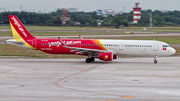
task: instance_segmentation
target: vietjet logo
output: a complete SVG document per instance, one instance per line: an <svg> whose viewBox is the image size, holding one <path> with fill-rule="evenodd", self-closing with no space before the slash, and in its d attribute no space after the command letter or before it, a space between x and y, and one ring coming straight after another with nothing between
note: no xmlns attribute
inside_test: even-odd
<svg viewBox="0 0 180 101"><path fill-rule="evenodd" d="M56 42L51 42L47 43L49 44L49 47L54 46L60 47L59 46L62 44L58 41Z"/></svg>
<svg viewBox="0 0 180 101"><path fill-rule="evenodd" d="M77 44L81 44L81 41L63 41L66 45ZM47 43L49 44L49 47L54 46L58 47L62 44L58 41L56 42L51 42Z"/></svg>
<svg viewBox="0 0 180 101"><path fill-rule="evenodd" d="M106 54L105 59L108 59L108 55L107 56Z"/></svg>
<svg viewBox="0 0 180 101"><path fill-rule="evenodd" d="M14 15L11 19L14 21L14 25L16 25L21 32L22 32L25 37L27 37L27 35L21 25L22 24L18 24L20 23L15 19L17 18L14 18Z"/></svg>

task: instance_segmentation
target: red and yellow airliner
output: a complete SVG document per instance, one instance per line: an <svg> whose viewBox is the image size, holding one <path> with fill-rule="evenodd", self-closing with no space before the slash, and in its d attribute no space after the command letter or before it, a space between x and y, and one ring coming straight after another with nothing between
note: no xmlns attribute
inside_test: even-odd
<svg viewBox="0 0 180 101"><path fill-rule="evenodd" d="M151 40L153 41L147 40L111 40L91 39L84 39L80 36L79 35L80 39L62 39L59 37L56 39L39 39L31 35L18 18L14 15L9 15L9 19L12 32L13 36L14 39L12 39L6 40L6 43L22 47L26 47L26 48L38 50L46 53L55 54L67 54L84 55L89 57L86 59L86 63L94 62L95 58L99 58L101 60L107 61L111 61L118 58L118 55L142 56L153 57L154 57L154 63L157 63L157 56L168 56L173 55L176 51L166 43L159 41Z"/></svg>

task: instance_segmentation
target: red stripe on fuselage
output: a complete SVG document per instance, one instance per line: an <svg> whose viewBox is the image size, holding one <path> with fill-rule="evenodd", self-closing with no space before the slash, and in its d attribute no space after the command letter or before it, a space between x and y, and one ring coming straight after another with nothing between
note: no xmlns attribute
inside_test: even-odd
<svg viewBox="0 0 180 101"><path fill-rule="evenodd" d="M56 54L74 54L78 51L70 52L72 50L68 48L65 48L63 47L58 39L38 39L36 45L36 47L37 49L47 53ZM72 47L85 48L90 49L105 50L98 41L99 40L85 39L62 39L62 40L67 46Z"/></svg>

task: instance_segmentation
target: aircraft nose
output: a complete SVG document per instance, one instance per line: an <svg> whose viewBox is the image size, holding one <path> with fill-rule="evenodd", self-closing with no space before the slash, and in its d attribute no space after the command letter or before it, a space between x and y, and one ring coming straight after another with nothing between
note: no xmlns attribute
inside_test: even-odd
<svg viewBox="0 0 180 101"><path fill-rule="evenodd" d="M176 51L173 47L171 50L171 53L172 55L176 53Z"/></svg>

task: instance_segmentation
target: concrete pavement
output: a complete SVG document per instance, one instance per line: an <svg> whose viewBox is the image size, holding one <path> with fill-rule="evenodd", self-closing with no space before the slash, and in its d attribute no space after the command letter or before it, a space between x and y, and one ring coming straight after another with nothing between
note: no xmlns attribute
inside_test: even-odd
<svg viewBox="0 0 180 101"><path fill-rule="evenodd" d="M180 99L180 57L168 57L158 58L158 64L153 64L153 58L144 58L120 58L112 62L104 62L97 59L94 63L89 64L85 63L84 59L20 59L22 58L17 59L1 58L0 61L0 101L30 101L34 100L53 101L57 100L60 101L179 101Z"/></svg>

